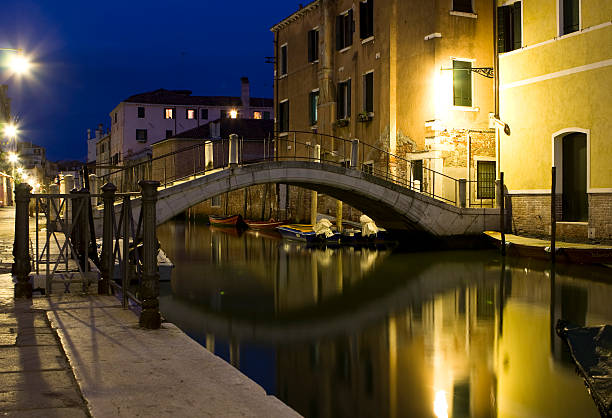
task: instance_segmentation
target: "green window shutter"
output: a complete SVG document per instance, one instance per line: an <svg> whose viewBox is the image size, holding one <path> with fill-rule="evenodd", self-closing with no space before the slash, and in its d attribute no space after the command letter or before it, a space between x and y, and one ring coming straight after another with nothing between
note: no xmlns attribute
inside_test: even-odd
<svg viewBox="0 0 612 418"><path fill-rule="evenodd" d="M310 112L310 123L311 125L315 125L317 123L318 119L318 106L319 92L312 92L309 94Z"/></svg>
<svg viewBox="0 0 612 418"><path fill-rule="evenodd" d="M336 16L336 49L339 50L343 49L343 37L344 27L343 23L344 23L343 17L343 15Z"/></svg>
<svg viewBox="0 0 612 418"><path fill-rule="evenodd" d="M514 2L512 18L513 22L513 50L522 48L522 44L521 37L522 39L521 26L521 2Z"/></svg>
<svg viewBox="0 0 612 418"><path fill-rule="evenodd" d="M472 89L471 62L454 60L453 63L453 104L456 106L463 106L472 107Z"/></svg>
<svg viewBox="0 0 612 418"><path fill-rule="evenodd" d="M346 83L346 87L345 87L347 91L346 94L347 101L346 106L346 113L347 117L351 117L351 90L352 92L351 85L351 80L349 79Z"/></svg>
<svg viewBox="0 0 612 418"><path fill-rule="evenodd" d="M563 0L563 34L568 34L579 30L579 0Z"/></svg>
<svg viewBox="0 0 612 418"><path fill-rule="evenodd" d="M365 88L365 96L364 103L366 112L374 112L373 103L373 73L369 73L364 76Z"/></svg>
<svg viewBox="0 0 612 418"><path fill-rule="evenodd" d="M509 8L508 6L497 7L497 41L498 53L506 52L510 49L507 48L508 28L507 25Z"/></svg>
<svg viewBox="0 0 612 418"><path fill-rule="evenodd" d="M495 198L495 188L496 170L496 166L494 161L477 161L477 199L491 199Z"/></svg>

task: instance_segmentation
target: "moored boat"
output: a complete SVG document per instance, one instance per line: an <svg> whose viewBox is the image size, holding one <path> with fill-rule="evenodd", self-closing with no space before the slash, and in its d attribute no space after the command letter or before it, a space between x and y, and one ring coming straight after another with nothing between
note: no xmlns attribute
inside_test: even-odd
<svg viewBox="0 0 612 418"><path fill-rule="evenodd" d="M248 225L248 227L252 229L263 230L273 230L282 225L287 224L287 221L277 221L272 218L270 220L264 221L245 220L244 222Z"/></svg>
<svg viewBox="0 0 612 418"><path fill-rule="evenodd" d="M555 247L556 261L561 262L583 264L608 264L612 263L612 247L608 247L600 245L573 243L557 241ZM550 251L551 253L550 241L534 238L519 236L511 234L505 234L506 249L506 253L510 255L543 259L550 259ZM499 247L501 246L501 234L496 231L486 231L483 233L487 236Z"/></svg>
<svg viewBox="0 0 612 418"><path fill-rule="evenodd" d="M209 215L209 221L212 226L218 227L241 228L246 225L241 215L237 214L239 215L223 216Z"/></svg>
<svg viewBox="0 0 612 418"><path fill-rule="evenodd" d="M340 241L341 234L337 232L332 231L331 235L322 233L317 234L317 233L311 224L285 224L276 228L280 233L283 238L301 241L309 243L332 244L341 242Z"/></svg>

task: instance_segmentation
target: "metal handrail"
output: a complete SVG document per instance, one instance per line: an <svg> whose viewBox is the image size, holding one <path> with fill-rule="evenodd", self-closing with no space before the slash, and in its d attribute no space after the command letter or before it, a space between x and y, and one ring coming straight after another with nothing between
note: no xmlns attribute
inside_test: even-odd
<svg viewBox="0 0 612 418"><path fill-rule="evenodd" d="M250 140L240 139L238 144L239 164L244 165L267 161L317 161L359 170L374 177L383 179L402 187L454 205L459 205L459 180L444 173L436 171L428 167L421 167L423 172L415 178L414 174L414 162L373 145L358 142L356 160L351 162L353 151L353 140L322 133L296 130L277 133L272 137ZM206 165L206 148L208 141L188 146L100 176L102 180L110 181L117 176L122 176L120 181L114 183L124 187L123 192L129 193L137 187L137 181L141 179L154 179L153 169L155 164L156 177L164 187L179 181L187 180L214 170L225 168L229 163L229 139L212 140L212 165ZM264 156L245 160L245 144L250 143L262 143L260 154ZM167 159L187 152L193 153L183 165L175 164L169 166L173 173L168 173ZM312 154L315 144L320 146L320 157L314 158ZM297 136L308 136L309 141ZM486 206L480 201L480 207ZM373 162L366 165L366 160Z"/></svg>

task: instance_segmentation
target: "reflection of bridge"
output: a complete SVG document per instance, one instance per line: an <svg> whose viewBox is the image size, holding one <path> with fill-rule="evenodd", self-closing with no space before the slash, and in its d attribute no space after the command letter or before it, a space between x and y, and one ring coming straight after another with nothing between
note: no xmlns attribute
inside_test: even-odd
<svg viewBox="0 0 612 418"><path fill-rule="evenodd" d="M307 161L268 161L216 170L209 174L193 177L160 190L157 206L157 222L160 224L183 212L190 207L220 194L259 184L276 183L294 185L321 192L343 201L372 217L379 225L392 229L405 229L423 231L439 236L444 236L477 234L487 229L494 229L499 223L499 211L494 209L460 208L411 189L362 171L324 163ZM133 204L136 210L140 206L138 198Z"/></svg>
<svg viewBox="0 0 612 418"><path fill-rule="evenodd" d="M384 287L377 286L377 291L357 287L348 293L324 301L311 311L307 310L301 313L286 313L278 319L259 317L233 317L228 313L211 312L180 297L172 296L160 297L161 311L172 312L171 321L190 334L202 333L203 329L221 339L235 339L239 341L275 343L283 344L317 340L356 333L394 313L403 311L412 305L419 306L425 301L432 300L435 296L466 285L493 288L499 284L500 270L499 266L492 265L487 269L483 260L472 260L468 254L461 263L448 262L436 263L433 258L437 256L433 253L429 255L418 254L406 255L413 260L416 271L410 280L406 281L404 277L394 277L397 283L386 282ZM387 276L397 276L392 269ZM406 282L395 287L400 282Z"/></svg>

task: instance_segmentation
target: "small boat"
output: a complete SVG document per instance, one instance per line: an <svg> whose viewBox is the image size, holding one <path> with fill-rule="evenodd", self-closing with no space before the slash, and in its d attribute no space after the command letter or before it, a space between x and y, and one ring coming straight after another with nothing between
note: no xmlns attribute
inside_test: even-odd
<svg viewBox="0 0 612 418"><path fill-rule="evenodd" d="M337 232L332 232L332 235L328 236L324 234L317 234L313 228L313 225L309 224L285 224L287 225L282 225L276 228L284 238L301 241L309 243L339 243L340 241L341 234Z"/></svg>
<svg viewBox="0 0 612 418"><path fill-rule="evenodd" d="M245 220L244 222L248 225L248 227L252 229L263 230L273 230L282 225L287 224L287 221L275 221L272 217L270 220L264 221Z"/></svg>
<svg viewBox="0 0 612 418"><path fill-rule="evenodd" d="M564 320L558 320L556 327L556 333L567 343L572 358L576 365L577 371L583 378L591 396L599 410L602 417L612 417L612 357L609 350L612 346L612 325L605 325L593 327L574 327Z"/></svg>
<svg viewBox="0 0 612 418"><path fill-rule="evenodd" d="M241 215L223 216L209 215L209 221L211 226L219 227L240 228L244 227L247 224L245 224Z"/></svg>
<svg viewBox="0 0 612 418"><path fill-rule="evenodd" d="M587 264L608 264L612 263L612 247L607 247L599 245L588 244L572 243L558 241L555 246L556 248L556 261L568 263ZM550 259L550 241L541 239L519 236L511 234L505 234L506 248L507 254L512 255L543 259ZM485 231L484 234L492 240L499 248L501 245L501 236L500 232L494 231Z"/></svg>

